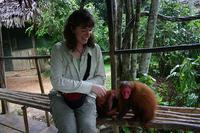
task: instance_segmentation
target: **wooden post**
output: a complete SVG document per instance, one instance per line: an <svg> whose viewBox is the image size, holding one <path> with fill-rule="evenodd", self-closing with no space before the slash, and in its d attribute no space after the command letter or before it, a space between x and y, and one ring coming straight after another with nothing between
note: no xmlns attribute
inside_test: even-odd
<svg viewBox="0 0 200 133"><path fill-rule="evenodd" d="M35 62L37 71L38 78L41 91L42 94L46 93L44 91L43 83L42 82L41 71L38 60L39 59L35 58ZM37 53L36 47L35 32L35 13L32 15L34 15L33 22L33 26L32 39L32 43L34 51L34 54L36 57ZM49 128L50 124L49 113L46 111L45 110L45 114L47 122L47 125Z"/></svg>
<svg viewBox="0 0 200 133"><path fill-rule="evenodd" d="M35 57L35 61L37 72L38 78L41 91L42 94L46 93L44 91L44 87L43 86L41 73L40 68L38 61L37 57L36 59ZM47 121L47 125L49 128L50 124L49 113L46 111L45 110L45 114Z"/></svg>
<svg viewBox="0 0 200 133"><path fill-rule="evenodd" d="M115 1L111 0L106 0L107 8L108 21L109 27L109 34L110 50L111 66L111 84L112 88L116 88L117 86L117 82L116 77L117 79L116 63L115 50L116 38L115 27L116 27L114 23L115 15L116 15L115 8Z"/></svg>
<svg viewBox="0 0 200 133"><path fill-rule="evenodd" d="M5 70L4 61L1 57L3 57L4 56L3 51L3 43L2 30L2 26L0 22L0 89L1 88L6 88L5 75ZM1 102L2 110L2 114L4 114L8 112L9 111L7 102L2 100Z"/></svg>
<svg viewBox="0 0 200 133"><path fill-rule="evenodd" d="M23 112L24 123L25 125L24 124L25 128L25 133L29 133L29 127L28 123L27 110L26 111L27 107L25 106L21 107L21 108Z"/></svg>
<svg viewBox="0 0 200 133"><path fill-rule="evenodd" d="M41 75L40 68L38 61L37 57L36 59L35 57L35 61L37 73L40 87L42 95L43 94L45 93L44 91L43 82L42 84L42 79Z"/></svg>

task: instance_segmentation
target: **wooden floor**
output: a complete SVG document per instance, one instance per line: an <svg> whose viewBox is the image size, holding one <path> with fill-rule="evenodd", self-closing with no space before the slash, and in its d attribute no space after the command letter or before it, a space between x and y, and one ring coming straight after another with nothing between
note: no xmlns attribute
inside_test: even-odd
<svg viewBox="0 0 200 133"><path fill-rule="evenodd" d="M8 114L4 115L0 115L0 133L20 133L25 131L23 119L23 117L13 114ZM35 120L30 120L29 118L29 127L30 133L56 133L57 131L57 129L52 125L49 127L47 127L46 123Z"/></svg>

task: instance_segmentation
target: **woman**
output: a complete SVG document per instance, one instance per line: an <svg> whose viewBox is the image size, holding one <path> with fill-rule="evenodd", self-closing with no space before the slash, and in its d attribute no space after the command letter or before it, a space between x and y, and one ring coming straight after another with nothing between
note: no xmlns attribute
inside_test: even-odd
<svg viewBox="0 0 200 133"><path fill-rule="evenodd" d="M52 49L51 62L51 81L53 88L50 93L51 105L51 111L55 125L58 129L58 133L96 133L96 107L95 100L96 96L104 96L106 93L106 89L103 87L105 79L105 73L103 60L101 51L99 46L95 44L93 39L92 32L94 25L94 21L92 15L88 11L84 9L80 9L73 12L69 17L64 28L64 35L65 41L57 43ZM74 97L76 99L78 94L79 104L73 102ZM83 96L80 101L79 98Z"/></svg>

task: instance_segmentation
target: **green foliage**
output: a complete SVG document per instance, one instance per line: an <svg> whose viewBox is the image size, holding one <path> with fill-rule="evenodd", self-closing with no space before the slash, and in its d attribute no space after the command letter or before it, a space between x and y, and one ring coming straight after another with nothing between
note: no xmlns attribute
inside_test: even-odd
<svg viewBox="0 0 200 133"><path fill-rule="evenodd" d="M182 22L175 22L165 21L159 20L158 23L156 33L155 44L158 46L164 46L168 45L169 46L173 45L178 44L190 43L199 42L199 31L200 33L199 26L199 20L194 21ZM187 4L184 5L177 1L168 1L162 0L164 1L161 1L160 13L167 16L179 17L186 16L191 16L189 8Z"/></svg>
<svg viewBox="0 0 200 133"><path fill-rule="evenodd" d="M153 88L153 86L156 81L156 79L155 79L150 75L144 74L142 74L140 75L138 80L144 83Z"/></svg>
<svg viewBox="0 0 200 133"><path fill-rule="evenodd" d="M42 74L42 76L46 78L50 77L51 73L50 69L45 70Z"/></svg>
<svg viewBox="0 0 200 133"><path fill-rule="evenodd" d="M63 39L62 34L65 21L70 14L71 14L73 10L78 9L78 6L75 0L68 1L60 0L51 0L47 2L48 1L42 0L44 1L40 1L39 5L40 5L41 14L41 18L39 22L36 27L37 27L36 35L39 37L43 37L46 35L48 35L50 39L51 38L53 43L54 43Z"/></svg>
<svg viewBox="0 0 200 133"><path fill-rule="evenodd" d="M138 43L138 48L143 48L143 44L145 36L146 30L147 21L147 17L144 17L140 19L140 25L139 23L140 27L139 30Z"/></svg>
<svg viewBox="0 0 200 133"><path fill-rule="evenodd" d="M189 44L195 43L199 43L200 41L199 35L200 31L200 20L190 21L184 22L180 22L162 21L160 18L157 23L156 32L155 36L154 47L179 45L180 44L184 44L191 43ZM160 74L162 76L166 76L170 73L169 69L170 71L176 64L180 64L185 57L190 57L188 58L195 57L196 59L196 55L199 55L199 51L190 51L184 52L180 51L176 51L176 52L157 53L155 57L152 58L151 66L152 68L150 75L154 76L154 72L156 72L156 74ZM180 4L177 0L171 1L166 0L162 0L160 5L160 9L159 13L163 14L163 15L175 17L190 16L190 10L187 4ZM155 62L159 62L156 65Z"/></svg>
<svg viewBox="0 0 200 133"><path fill-rule="evenodd" d="M86 0L89 2L93 3L95 8L99 11L99 16L102 20L106 20L107 14L106 2L105 2L101 0Z"/></svg>
<svg viewBox="0 0 200 133"><path fill-rule="evenodd" d="M194 50L192 51L178 51L172 52L156 53L153 57L151 63L149 74L156 77L158 80L162 77L168 77L168 81L162 80L157 87L157 94L160 96L161 100L160 104L164 105L187 106L196 106L200 100L199 95L200 97L199 90L198 84L199 85L197 78L199 78L199 65L195 64L193 59L196 59L199 54L199 50ZM193 43L199 43L200 41L199 35L200 31L200 22L199 20L183 22L175 22L158 20L157 24L155 37L154 46L170 46L182 44ZM179 3L177 0L170 1L166 0L161 1L160 9L159 13L168 16L179 17L186 16L190 16L191 14L190 10L187 4L184 5Z"/></svg>
<svg viewBox="0 0 200 133"><path fill-rule="evenodd" d="M48 1L44 0L40 0L38 5L40 6L41 14L39 21L35 24L36 37L41 38L47 42L45 43L43 42L37 43L37 46L38 50L42 51L48 54L51 49L52 45L59 41L63 41L63 31L65 22L69 15L75 10L79 8L80 2L79 0L72 0L68 1L62 0L52 0ZM108 50L108 29L107 25L103 19L99 16L99 12L94 6L92 2L90 2L84 7L87 9L94 15L96 21L94 34L96 39L96 42L100 45L103 50ZM30 35L33 31L33 25L29 27L28 27L26 31ZM44 51L46 49L47 52Z"/></svg>
<svg viewBox="0 0 200 133"><path fill-rule="evenodd" d="M128 128L130 127L123 126L122 129L123 132L126 133L131 133L130 129Z"/></svg>
<svg viewBox="0 0 200 133"><path fill-rule="evenodd" d="M111 64L107 63L103 66L105 67L105 71L106 73L110 73L111 70L110 65Z"/></svg>
<svg viewBox="0 0 200 133"><path fill-rule="evenodd" d="M48 1L44 0L40 0L42 1L38 1L38 3L40 11L40 15L38 20L32 25L26 29L26 32L30 35L34 31L38 41L36 46L37 48L38 54L44 55L45 54L50 54L51 49L52 45L59 41L62 41L63 39L63 32L64 24L69 15L75 10L79 7L76 0L64 1L66 0L52 0Z"/></svg>
<svg viewBox="0 0 200 133"><path fill-rule="evenodd" d="M155 86L156 80L157 79L154 79L151 75L143 74L141 75L140 75L138 80L142 82L143 83L147 84L155 93L157 98L157 102L160 103L162 102L162 98L160 94L159 89Z"/></svg>
<svg viewBox="0 0 200 133"><path fill-rule="evenodd" d="M168 88L167 84L163 83L161 83L157 88L157 93L159 94L160 98L159 100L161 101L159 103L162 105L170 105L169 101L167 100L169 99L164 99L168 97L168 90L167 92Z"/></svg>
<svg viewBox="0 0 200 133"><path fill-rule="evenodd" d="M161 79L163 81L159 82L158 80L156 91L156 93L158 97L159 104L162 105L171 106L176 105L175 100L176 102L175 98L177 95L177 93L175 89L174 88L174 87L171 82Z"/></svg>
<svg viewBox="0 0 200 133"><path fill-rule="evenodd" d="M109 63L105 63L104 67L105 69L106 77L105 86L108 90L112 89L111 86L111 71L110 64Z"/></svg>
<svg viewBox="0 0 200 133"><path fill-rule="evenodd" d="M95 18L95 23L94 34L96 41L96 43L100 45L101 49L104 51L108 51L109 47L108 42L108 27L105 21L101 18L99 12L100 14L99 10L98 10L94 7L93 3L90 3L86 5L85 8L89 10Z"/></svg>
<svg viewBox="0 0 200 133"><path fill-rule="evenodd" d="M160 12L165 15L172 16L176 16L176 17L180 16L189 15L190 13L189 7L188 4L181 4L179 1L175 0L170 0L172 1L166 0L161 0L160 7Z"/></svg>
<svg viewBox="0 0 200 133"><path fill-rule="evenodd" d="M200 64L200 57L199 57L196 59L187 58L183 60L182 64L178 65L177 65L171 70L170 75L166 78L169 79L174 83L176 91L178 92L178 96L177 94L176 99L178 105L196 106L198 105L199 93L200 90L199 85L200 87L199 81L196 80L196 78L200 76L199 70Z"/></svg>

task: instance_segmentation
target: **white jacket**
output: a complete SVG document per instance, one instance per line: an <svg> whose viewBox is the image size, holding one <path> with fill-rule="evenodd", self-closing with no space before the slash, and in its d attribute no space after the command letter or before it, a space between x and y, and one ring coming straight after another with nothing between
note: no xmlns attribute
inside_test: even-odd
<svg viewBox="0 0 200 133"><path fill-rule="evenodd" d="M93 84L102 85L104 85L105 79L106 78L105 73L103 59L101 50L99 46L100 45L95 44L95 48L87 47L85 51L81 57L80 66L80 71L78 65L78 64L76 60L72 55L72 51L67 48L64 42L58 42L60 43L56 43L52 50L51 57L51 82L53 87L52 91L59 91L67 93L76 92L87 94L92 97L96 97L95 93L91 93L91 88ZM87 68L87 61L88 55L87 57L88 52L91 56L91 66L90 73L88 79L84 81L82 80Z"/></svg>

